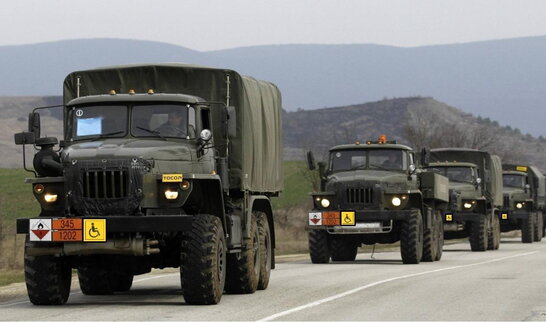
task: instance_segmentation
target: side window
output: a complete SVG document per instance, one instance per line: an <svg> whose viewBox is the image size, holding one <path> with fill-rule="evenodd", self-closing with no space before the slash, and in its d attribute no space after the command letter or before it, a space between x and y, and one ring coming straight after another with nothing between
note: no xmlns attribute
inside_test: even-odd
<svg viewBox="0 0 546 322"><path fill-rule="evenodd" d="M202 129L207 129L212 130L210 124L210 111L206 109L202 109L201 111Z"/></svg>

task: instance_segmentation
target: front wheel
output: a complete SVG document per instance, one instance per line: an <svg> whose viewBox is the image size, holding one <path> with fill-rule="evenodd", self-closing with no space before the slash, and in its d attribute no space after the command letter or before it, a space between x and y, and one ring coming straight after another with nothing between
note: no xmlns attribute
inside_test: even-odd
<svg viewBox="0 0 546 322"><path fill-rule="evenodd" d="M423 225L420 211L415 213L411 214L409 220L402 222L400 234L400 245L402 260L404 264L419 264L422 257L423 247Z"/></svg>
<svg viewBox="0 0 546 322"><path fill-rule="evenodd" d="M478 220L471 222L470 229L470 234L469 239L472 251L486 251L488 244L488 233L486 215L478 214Z"/></svg>
<svg viewBox="0 0 546 322"><path fill-rule="evenodd" d="M180 270L181 284L184 298L186 303L203 305L210 304L217 304L220 300L222 296L224 288L226 273L226 243L222 223L218 217L207 215L196 215L193 221L191 230L184 234L181 246L181 261Z"/></svg>
<svg viewBox="0 0 546 322"><path fill-rule="evenodd" d="M534 226L533 219L533 213L529 212L527 218L522 220L521 223L521 237L522 243L532 243L533 241L533 230Z"/></svg>
<svg viewBox="0 0 546 322"><path fill-rule="evenodd" d="M500 225L500 220L497 214L493 214L492 224L488 237L488 250L495 250L499 249L500 243L500 236L501 232Z"/></svg>
<svg viewBox="0 0 546 322"><path fill-rule="evenodd" d="M330 250L329 235L326 230L310 230L308 236L309 246L309 250L310 256L312 263L328 263L330 259Z"/></svg>
<svg viewBox="0 0 546 322"><path fill-rule="evenodd" d="M534 231L533 235L534 237L534 241L539 242L540 242L543 237L543 228L542 230L543 224L543 215L541 211L535 213L536 215L536 221L534 227Z"/></svg>
<svg viewBox="0 0 546 322"><path fill-rule="evenodd" d="M27 249L32 245L28 240L25 246L24 267L26 287L30 302L36 305L59 305L64 304L68 300L71 283L71 269L64 257L46 256L31 256L27 255Z"/></svg>

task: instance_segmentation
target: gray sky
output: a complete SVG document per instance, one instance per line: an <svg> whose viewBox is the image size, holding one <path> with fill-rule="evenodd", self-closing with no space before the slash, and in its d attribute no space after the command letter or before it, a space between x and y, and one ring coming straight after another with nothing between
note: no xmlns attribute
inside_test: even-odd
<svg viewBox="0 0 546 322"><path fill-rule="evenodd" d="M414 46L540 35L546 35L546 0L424 0L420 1L398 0L359 1L353 0L193 0L189 1L161 0L3 0L0 13L0 45L11 45L81 38L125 38L166 42L198 50L211 50L236 47L269 44L316 43L327 44L372 43L400 46Z"/></svg>

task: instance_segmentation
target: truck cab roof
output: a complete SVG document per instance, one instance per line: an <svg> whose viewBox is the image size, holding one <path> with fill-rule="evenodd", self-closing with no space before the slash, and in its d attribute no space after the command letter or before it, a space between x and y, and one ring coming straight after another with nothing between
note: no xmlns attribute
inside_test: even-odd
<svg viewBox="0 0 546 322"><path fill-rule="evenodd" d="M472 167L477 168L477 165L473 163L467 162L449 162L445 161L447 162L433 162L428 164L427 168L430 167Z"/></svg>
<svg viewBox="0 0 546 322"><path fill-rule="evenodd" d="M180 94L161 93L157 94L146 94L141 93L137 94L113 94L93 95L85 96L73 99L68 102L67 106L98 103L132 102L175 102L191 104L207 103L204 99L196 96Z"/></svg>
<svg viewBox="0 0 546 322"><path fill-rule="evenodd" d="M399 144L393 144L387 143L383 144L375 143L368 144L366 143L360 144L354 143L356 144L351 144L339 145L334 147L329 150L332 151L347 150L364 149L397 149L402 150L413 151L413 149L405 145Z"/></svg>

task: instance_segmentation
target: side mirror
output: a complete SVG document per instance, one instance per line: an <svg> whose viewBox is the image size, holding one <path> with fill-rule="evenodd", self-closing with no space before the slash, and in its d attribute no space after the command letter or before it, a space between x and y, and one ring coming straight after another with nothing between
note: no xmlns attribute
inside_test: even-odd
<svg viewBox="0 0 546 322"><path fill-rule="evenodd" d="M319 173L320 178L324 178L326 173L326 163L324 162L319 162L317 163L318 167Z"/></svg>
<svg viewBox="0 0 546 322"><path fill-rule="evenodd" d="M309 170L314 170L316 169L314 156L312 152L313 151L308 151L307 154L307 161Z"/></svg>
<svg viewBox="0 0 546 322"><path fill-rule="evenodd" d="M424 147L421 152L421 164L424 166L428 166L430 162L430 149Z"/></svg>
<svg viewBox="0 0 546 322"><path fill-rule="evenodd" d="M236 110L234 106L228 106L226 107L227 115L227 133L229 137L236 137L237 132L236 115Z"/></svg>
<svg viewBox="0 0 546 322"><path fill-rule="evenodd" d="M481 185L482 179L478 177L476 180L476 182L479 186L480 183Z"/></svg>
<svg viewBox="0 0 546 322"><path fill-rule="evenodd" d="M35 143L35 133L31 132L22 132L14 134L14 140L16 145L33 144Z"/></svg>
<svg viewBox="0 0 546 322"><path fill-rule="evenodd" d="M525 186L525 192L528 192L531 186L529 185L531 184L525 184L524 188Z"/></svg>
<svg viewBox="0 0 546 322"><path fill-rule="evenodd" d="M410 175L414 173L415 173L416 169L416 166L414 164L410 164L412 165L409 165L409 171Z"/></svg>
<svg viewBox="0 0 546 322"><path fill-rule="evenodd" d="M28 125L28 132L30 132L34 133L35 137L36 138L40 138L41 125L40 118L40 114L36 112L34 112L29 114Z"/></svg>

